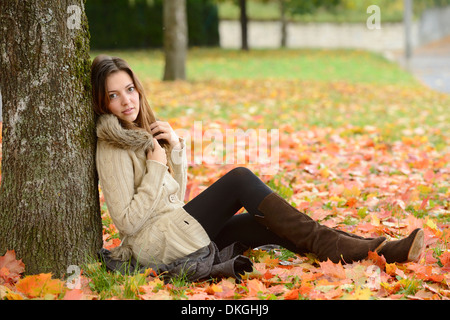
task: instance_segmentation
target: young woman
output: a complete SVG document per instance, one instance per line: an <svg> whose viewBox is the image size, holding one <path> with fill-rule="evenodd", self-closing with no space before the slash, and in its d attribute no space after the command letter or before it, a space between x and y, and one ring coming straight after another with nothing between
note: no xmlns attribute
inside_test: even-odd
<svg viewBox="0 0 450 320"><path fill-rule="evenodd" d="M127 63L120 58L101 55L93 60L91 76L94 109L99 116L97 127L98 142L96 159L100 183L111 216L120 233L123 244L112 252L112 258L124 261L132 256L142 263L170 263L214 242L221 248L238 241L252 247L268 244L277 244L297 253L315 253L320 260L349 263L366 258L369 251L376 251L390 263L417 260L423 248L423 230L417 228L405 239L387 242L385 237L365 238L350 234L321 225L296 209L275 193L248 169L241 167L233 169L188 203L183 202L186 188L187 166L184 140L176 135L169 123L157 120L145 96L143 87ZM248 213L235 215L243 206Z"/></svg>

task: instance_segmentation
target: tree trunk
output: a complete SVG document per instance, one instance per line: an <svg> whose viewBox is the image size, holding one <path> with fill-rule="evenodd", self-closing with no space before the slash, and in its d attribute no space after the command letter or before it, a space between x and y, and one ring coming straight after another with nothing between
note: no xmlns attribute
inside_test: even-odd
<svg viewBox="0 0 450 320"><path fill-rule="evenodd" d="M405 31L405 46L404 55L406 59L407 64L412 56L412 46L411 35L413 11L413 5L412 0L404 0L404 15L403 19Z"/></svg>
<svg viewBox="0 0 450 320"><path fill-rule="evenodd" d="M287 24L286 11L286 7L285 0L279 0L280 12L281 32L281 41L280 45L283 49L284 48L287 46Z"/></svg>
<svg viewBox="0 0 450 320"><path fill-rule="evenodd" d="M25 264L27 274L52 273L57 276L65 274L69 265L80 265L95 254L102 245L102 228L99 204L98 182L95 165L95 119L90 98L90 72L88 23L84 11L84 0L61 0L57 1L39 0L0 0L0 85L3 98L3 144L2 175L0 190L0 256L8 250L15 250L17 255Z"/></svg>
<svg viewBox="0 0 450 320"><path fill-rule="evenodd" d="M239 0L240 9L240 13L241 33L241 49L245 51L249 51L248 40L248 22L247 9L247 5L246 0Z"/></svg>
<svg viewBox="0 0 450 320"><path fill-rule="evenodd" d="M186 73L185 66L187 53L188 41L187 16L186 9L186 0L164 0L163 5L164 40L165 66L163 81L184 80L186 79Z"/></svg>

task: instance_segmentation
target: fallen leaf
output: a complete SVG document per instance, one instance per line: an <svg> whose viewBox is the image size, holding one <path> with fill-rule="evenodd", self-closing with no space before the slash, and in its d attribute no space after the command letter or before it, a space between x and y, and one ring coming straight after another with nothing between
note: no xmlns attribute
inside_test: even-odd
<svg viewBox="0 0 450 320"><path fill-rule="evenodd" d="M370 289L366 288L364 289L360 287L357 287L354 291L348 294L344 294L342 297L343 300L368 300L373 297L373 293Z"/></svg>
<svg viewBox="0 0 450 320"><path fill-rule="evenodd" d="M379 253L370 251L368 254L368 259L369 259L377 266L382 270L386 269L385 268L386 263L386 259L382 256L378 255L378 254Z"/></svg>
<svg viewBox="0 0 450 320"><path fill-rule="evenodd" d="M340 262L336 264L331 261L332 260L326 260L328 261L321 262L319 263L322 271L324 275L339 279L344 279L346 278L346 274L341 262Z"/></svg>
<svg viewBox="0 0 450 320"><path fill-rule="evenodd" d="M283 295L284 300L298 300L300 291L300 289L296 288L298 289L293 289L288 292L287 293Z"/></svg>
<svg viewBox="0 0 450 320"><path fill-rule="evenodd" d="M57 279L52 279L50 273L42 274L27 276L19 280L16 285L16 289L30 298L43 298L49 295L55 296L61 294L64 288L64 284L61 280Z"/></svg>
<svg viewBox="0 0 450 320"><path fill-rule="evenodd" d="M248 290L248 296L253 297L257 296L259 294L264 294L267 292L267 288L265 286L260 280L256 279L252 279L247 281L246 286Z"/></svg>
<svg viewBox="0 0 450 320"><path fill-rule="evenodd" d="M73 289L71 290L67 290L65 295L64 296L63 300L82 300L84 295L82 290L80 289Z"/></svg>
<svg viewBox="0 0 450 320"><path fill-rule="evenodd" d="M5 283L14 283L19 280L21 275L25 270L25 266L22 260L16 260L16 255L14 250L8 250L4 256L0 257L0 284Z"/></svg>

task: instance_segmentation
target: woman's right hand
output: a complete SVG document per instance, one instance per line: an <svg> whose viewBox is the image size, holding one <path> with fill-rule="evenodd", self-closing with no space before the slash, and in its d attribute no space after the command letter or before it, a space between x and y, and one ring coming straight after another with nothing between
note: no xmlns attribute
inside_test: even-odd
<svg viewBox="0 0 450 320"><path fill-rule="evenodd" d="M161 147L161 146L157 140L158 139L153 138L154 149L153 151L149 150L147 154L147 159L157 161L165 165L167 165L167 159L165 149Z"/></svg>

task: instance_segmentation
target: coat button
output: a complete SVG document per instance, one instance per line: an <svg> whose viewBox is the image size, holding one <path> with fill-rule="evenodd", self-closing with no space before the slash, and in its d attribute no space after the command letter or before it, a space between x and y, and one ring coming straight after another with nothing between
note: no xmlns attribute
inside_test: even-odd
<svg viewBox="0 0 450 320"><path fill-rule="evenodd" d="M171 194L169 197L169 201L173 203L175 203L177 200L177 198L175 194Z"/></svg>

